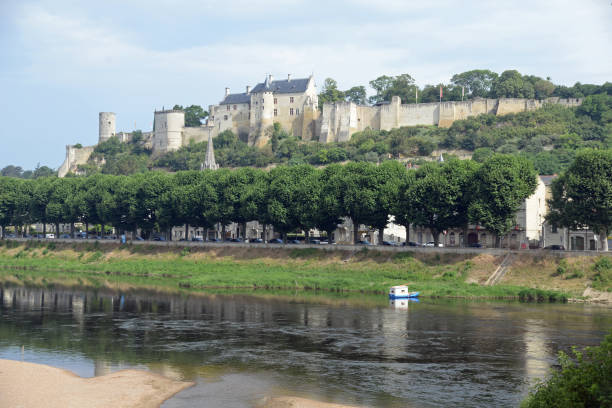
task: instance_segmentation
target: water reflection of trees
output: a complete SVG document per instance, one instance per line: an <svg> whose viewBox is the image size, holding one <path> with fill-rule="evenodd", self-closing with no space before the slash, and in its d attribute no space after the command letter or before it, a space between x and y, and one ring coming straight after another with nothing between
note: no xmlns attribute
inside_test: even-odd
<svg viewBox="0 0 612 408"><path fill-rule="evenodd" d="M534 370L529 358L552 359L557 349L576 343L573 338L554 337L555 349L545 347L556 332L575 331L584 333L582 341L596 343L600 340L597 333L612 325L611 314L567 305L540 305L464 303L429 303L411 304L404 312L387 307L350 307L292 302L241 295L192 296L145 292L81 291L59 288L6 287L0 288L0 337L4 344L54 352L79 353L95 361L95 373L104 373L121 364L146 364L155 370L177 378L195 378L203 365L230 366L234 369L269 369L285 373L287 377L302 378L315 382L322 378L331 379L325 387L357 393L364 389L378 392L383 399L394 394L429 390L433 376L437 385L462 396L462 387L478 390L478 384L512 392ZM533 335L533 321L542 322L535 345Z"/></svg>

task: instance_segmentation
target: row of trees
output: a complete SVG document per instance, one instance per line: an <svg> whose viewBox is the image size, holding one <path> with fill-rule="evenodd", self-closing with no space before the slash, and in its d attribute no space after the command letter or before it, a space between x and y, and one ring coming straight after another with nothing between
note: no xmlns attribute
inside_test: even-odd
<svg viewBox="0 0 612 408"><path fill-rule="evenodd" d="M264 225L271 225L284 236L291 231L307 231L316 228L331 235L344 217L350 218L355 226L368 225L382 232L393 215L396 223L407 227L412 224L431 229L437 244L440 233L449 228L466 228L469 222L479 224L498 235L506 234L514 224L515 213L525 198L532 194L536 185L536 175L530 162L514 156L494 155L481 164L468 160L452 160L442 163L432 162L415 170L408 170L397 161L387 161L379 165L364 162L329 166L320 170L308 165L282 166L266 171L250 168L210 171L187 171L175 173L150 172L128 176L95 175L88 177L24 180L0 177L0 227L17 226L37 222L59 224L82 223L111 225L120 231L168 231L174 226L183 225L212 228L217 224L224 226L233 222L243 224L249 221L258 221ZM356 227L354 241L360 239Z"/></svg>
<svg viewBox="0 0 612 408"><path fill-rule="evenodd" d="M369 82L370 87L376 92L367 99L365 86L356 86L344 91L339 90L336 81L330 78L325 79L319 98L320 108L324 102L348 101L364 105L368 103L373 104L390 101L393 96L399 96L404 103L423 103L440 101L440 87L442 87L444 101L456 101L478 97L485 98L531 98L542 99L552 96L557 96L565 98L580 98L592 95L612 92L612 83L607 82L601 86L597 85L577 83L571 87L553 84L549 78L544 79L540 77L531 75L523 75L515 70L506 70L501 74L485 69L476 69L453 75L448 84L427 85L419 87L412 76L408 74L393 76L383 75Z"/></svg>

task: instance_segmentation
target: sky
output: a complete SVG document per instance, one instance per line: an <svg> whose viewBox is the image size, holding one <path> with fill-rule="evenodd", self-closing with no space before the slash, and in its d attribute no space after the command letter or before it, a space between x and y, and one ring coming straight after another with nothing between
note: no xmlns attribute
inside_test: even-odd
<svg viewBox="0 0 612 408"><path fill-rule="evenodd" d="M98 1L56 0L0 0L0 168L10 164L33 170L39 163L56 169L63 163L66 144L97 144L99 111L115 111L118 131L151 130L154 109L195 104L206 108L221 101L226 85L234 92L244 92L245 86L262 82L268 72L277 78L314 76L319 87L328 76L337 80L340 90L367 83L381 75L411 74L419 86L449 81L451 75L473 69L490 69L499 73L508 69L552 79L554 83L571 85L576 82L600 84L612 80L612 3L608 0L453 1L449 0L327 0L233 0L225 2L200 0L112 0Z"/></svg>

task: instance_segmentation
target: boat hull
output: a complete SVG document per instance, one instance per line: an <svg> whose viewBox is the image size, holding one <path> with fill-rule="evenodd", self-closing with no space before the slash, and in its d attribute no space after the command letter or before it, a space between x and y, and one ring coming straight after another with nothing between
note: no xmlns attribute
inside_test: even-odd
<svg viewBox="0 0 612 408"><path fill-rule="evenodd" d="M420 292L408 292L410 293L400 295L390 294L389 295L389 299L399 299L416 298L418 297Z"/></svg>

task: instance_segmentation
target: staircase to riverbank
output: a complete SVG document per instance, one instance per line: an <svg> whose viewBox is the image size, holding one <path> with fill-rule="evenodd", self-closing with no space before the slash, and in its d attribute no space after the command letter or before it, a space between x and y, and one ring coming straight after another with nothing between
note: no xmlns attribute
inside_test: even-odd
<svg viewBox="0 0 612 408"><path fill-rule="evenodd" d="M490 276L485 283L485 286L492 286L500 282L503 277L506 273L508 268L512 263L514 261L514 257L512 253L508 253L498 267Z"/></svg>

